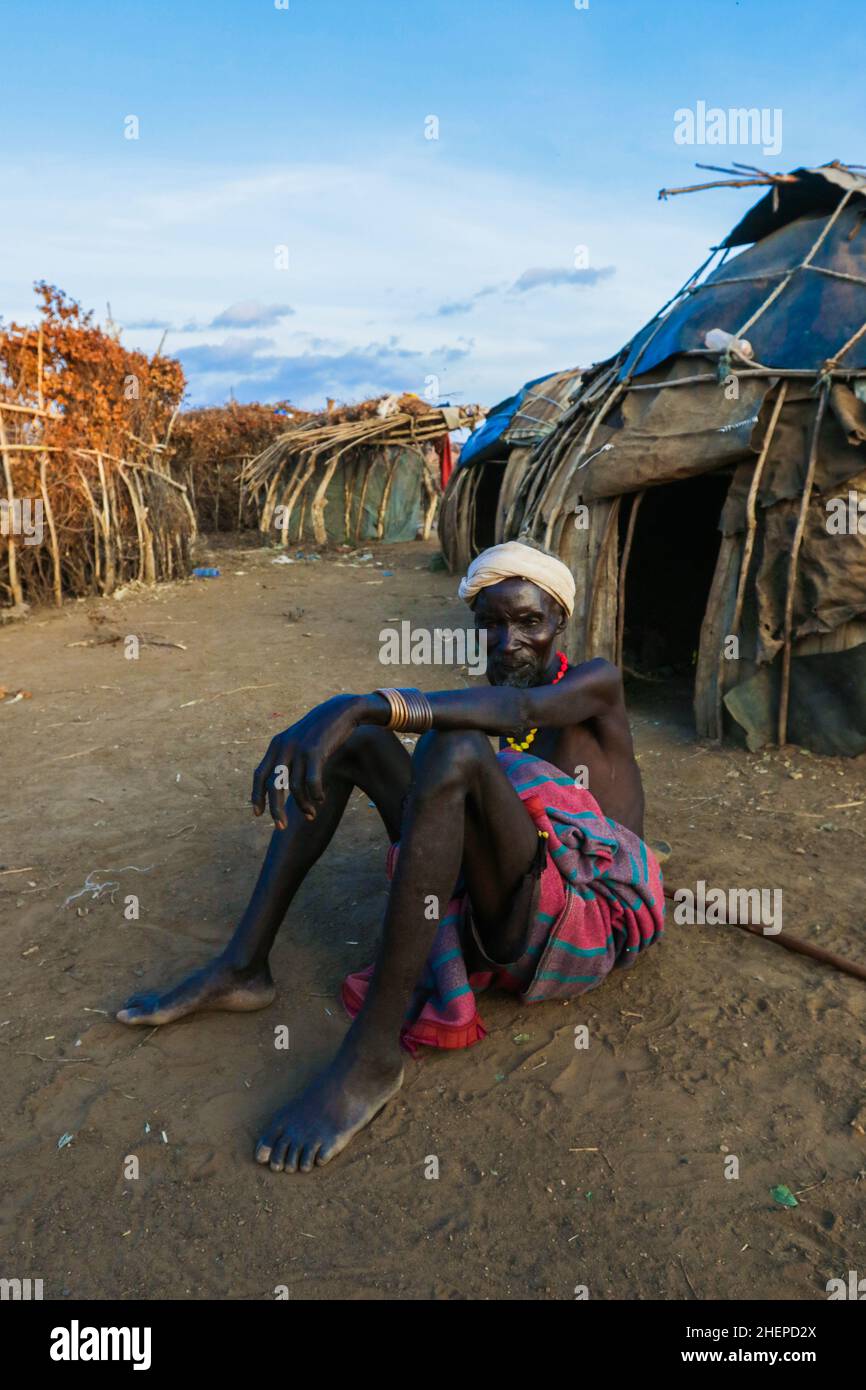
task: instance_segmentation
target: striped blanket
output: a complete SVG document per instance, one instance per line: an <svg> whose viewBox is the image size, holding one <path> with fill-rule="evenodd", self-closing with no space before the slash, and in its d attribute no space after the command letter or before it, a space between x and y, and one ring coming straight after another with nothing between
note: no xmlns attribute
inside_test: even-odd
<svg viewBox="0 0 866 1390"><path fill-rule="evenodd" d="M664 900L661 867L639 836L605 817L594 797L553 765L533 755L505 749L496 755L539 830L547 832L548 854L526 948L517 962L469 976L460 941L465 941L469 900L460 879L440 921L422 978L413 994L402 1033L403 1045L412 1053L418 1044L450 1048L466 1047L484 1038L486 1031L476 1008L475 995L492 985L517 994L525 1003L572 997L597 987L614 966L631 967L642 952L662 935ZM363 1002L374 967L347 976L342 993L346 1009L353 1018ZM400 844L390 845L386 865L389 880L393 875Z"/></svg>

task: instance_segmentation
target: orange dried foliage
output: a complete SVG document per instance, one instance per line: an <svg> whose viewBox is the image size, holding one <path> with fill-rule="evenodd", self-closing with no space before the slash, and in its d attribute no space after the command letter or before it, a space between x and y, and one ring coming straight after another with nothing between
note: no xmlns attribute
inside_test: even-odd
<svg viewBox="0 0 866 1390"><path fill-rule="evenodd" d="M182 491L168 480L167 439L186 386L178 360L126 349L115 334L94 323L92 315L54 286L36 283L39 317L37 326L14 323L0 327L0 402L25 409L0 410L6 444L0 496L46 503L55 527L37 545L24 544L12 534L0 536L0 603L110 591L127 579L154 580L187 571L196 522Z"/></svg>

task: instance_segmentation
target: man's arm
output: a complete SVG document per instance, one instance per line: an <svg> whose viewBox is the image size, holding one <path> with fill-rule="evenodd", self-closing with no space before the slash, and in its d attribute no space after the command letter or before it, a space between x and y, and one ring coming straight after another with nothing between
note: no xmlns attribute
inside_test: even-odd
<svg viewBox="0 0 866 1390"><path fill-rule="evenodd" d="M491 734L511 734L529 727L563 727L603 716L621 699L621 676L618 668L600 657L570 669L562 680L554 684L524 688L501 686L488 686L472 689L425 692L433 712L433 728L439 730L472 729ZM390 706L383 695L372 693L357 697L356 715L357 723L387 725L390 717Z"/></svg>
<svg viewBox="0 0 866 1390"><path fill-rule="evenodd" d="M556 684L524 688L500 686L427 693L433 712L434 730L474 729L490 734L511 734L530 727L564 727L606 715L621 701L621 678L618 669L603 659L595 659L572 669ZM314 820L317 806L324 800L323 777L326 762L360 724L388 725L391 710L386 697L375 692L363 695L340 694L319 705L273 740L254 774L252 800L256 814L262 814L267 801L277 828L286 828L285 803L287 789L306 818Z"/></svg>

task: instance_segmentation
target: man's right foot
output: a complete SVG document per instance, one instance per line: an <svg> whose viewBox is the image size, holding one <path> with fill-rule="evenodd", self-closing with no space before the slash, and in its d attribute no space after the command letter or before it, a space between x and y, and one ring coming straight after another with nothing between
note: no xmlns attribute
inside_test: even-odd
<svg viewBox="0 0 866 1390"><path fill-rule="evenodd" d="M146 1025L155 1026L170 1023L194 1012L214 1010L235 1011L253 1011L265 1008L274 1000L276 990L267 964L257 974L241 973L219 959L188 976L172 989L164 993L136 994L130 997L116 1015L117 1020L128 1025Z"/></svg>

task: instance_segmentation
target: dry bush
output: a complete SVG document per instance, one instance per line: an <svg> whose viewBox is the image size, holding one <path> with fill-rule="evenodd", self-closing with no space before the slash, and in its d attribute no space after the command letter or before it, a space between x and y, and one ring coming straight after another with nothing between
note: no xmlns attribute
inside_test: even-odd
<svg viewBox="0 0 866 1390"><path fill-rule="evenodd" d="M242 476L246 465L291 425L307 418L306 414L284 403L271 406L255 403L244 405L232 402L222 407L208 407L185 411L178 416L172 435L172 472L176 479L186 485L200 527L204 532L258 527L256 510L242 488Z"/></svg>
<svg viewBox="0 0 866 1390"><path fill-rule="evenodd" d="M0 538L0 603L18 605L47 598L111 592L119 583L133 578L149 582L187 573L196 524L185 490L170 474L167 460L169 435L184 392L184 372L175 359L124 349L116 335L94 324L93 316L59 290L40 281L36 286L40 318L36 327L14 323L0 329L0 449L3 464L2 531ZM42 507L42 542L30 545L15 529L15 504Z"/></svg>

